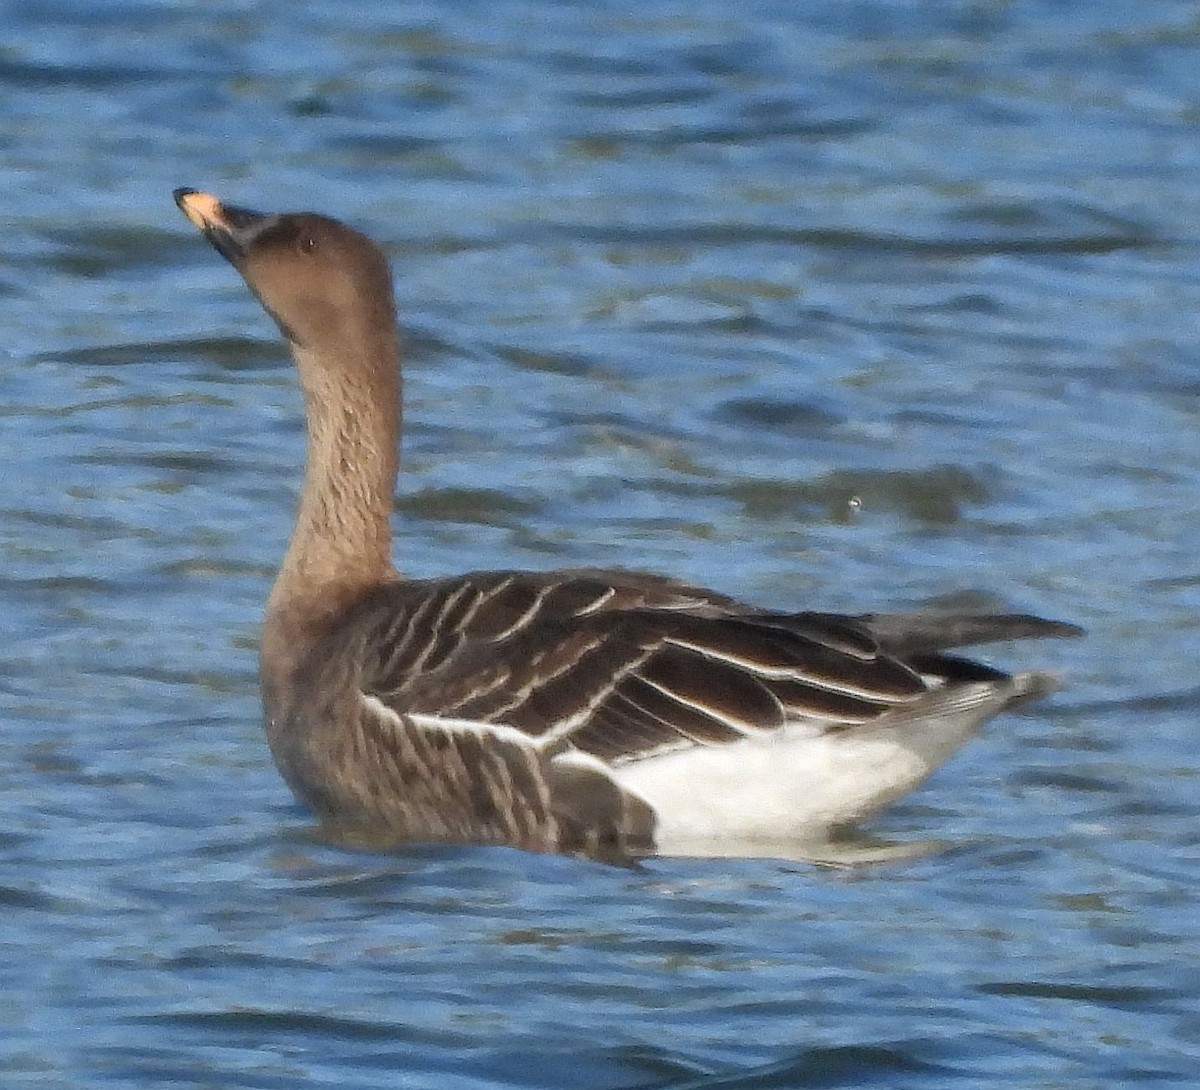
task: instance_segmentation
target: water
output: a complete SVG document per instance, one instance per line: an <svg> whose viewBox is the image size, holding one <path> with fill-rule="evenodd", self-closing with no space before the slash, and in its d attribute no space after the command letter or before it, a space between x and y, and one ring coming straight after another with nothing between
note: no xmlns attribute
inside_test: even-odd
<svg viewBox="0 0 1200 1090"><path fill-rule="evenodd" d="M4 5L0 174L4 199L0 574L8 637L0 654L0 1081L7 1087L976 1087L1194 1085L1200 1065L1196 724L1200 693L1200 383L1198 379L1200 24L1188 3L689 3L298 4L14 1ZM298 395L269 321L170 203L181 184L268 209L308 207L341 215L381 238L393 257L411 357L398 555L415 576L490 566L622 565L667 571L780 607L904 609L942 600L1039 611L1088 626L1086 641L995 649L998 663L1061 669L1069 685L1051 701L999 721L922 791L871 824L883 844L941 846L885 866L840 870L774 860L656 860L635 871L484 849L355 855L318 842L270 764L259 726L253 656L260 610L289 528L302 450Z"/></svg>

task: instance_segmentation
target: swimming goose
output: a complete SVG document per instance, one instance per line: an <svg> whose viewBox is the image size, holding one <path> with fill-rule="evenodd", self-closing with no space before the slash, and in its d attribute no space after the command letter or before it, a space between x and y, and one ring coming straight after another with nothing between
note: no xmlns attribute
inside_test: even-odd
<svg viewBox="0 0 1200 1090"><path fill-rule="evenodd" d="M992 715L1054 689L1052 677L1037 672L1014 675L945 652L949 648L994 640L1078 634L1076 627L1031 616L854 616L762 609L665 577L620 571L480 572L428 580L404 580L390 559L401 401L400 350L389 264L372 240L334 219L311 213L261 215L192 189L178 189L176 204L245 281L288 341L304 392L308 432L307 465L295 528L267 605L259 660L267 737L276 762L294 793L337 836L378 846L411 842L483 843L614 858L677 850L702 842L803 839L862 820L917 787Z"/></svg>

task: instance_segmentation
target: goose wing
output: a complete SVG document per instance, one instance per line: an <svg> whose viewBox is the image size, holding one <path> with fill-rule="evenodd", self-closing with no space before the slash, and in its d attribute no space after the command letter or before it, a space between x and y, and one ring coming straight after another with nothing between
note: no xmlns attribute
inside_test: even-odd
<svg viewBox="0 0 1200 1090"><path fill-rule="evenodd" d="M932 683L916 669L883 651L868 626L859 619L816 613L780 614L755 611L709 592L653 577L584 571L546 575L494 573L399 587L373 606L368 644L373 650L362 680L364 694L399 714L502 726L537 739L544 752L572 749L613 763L681 747L732 743L801 719L826 728L866 722L924 695Z"/></svg>

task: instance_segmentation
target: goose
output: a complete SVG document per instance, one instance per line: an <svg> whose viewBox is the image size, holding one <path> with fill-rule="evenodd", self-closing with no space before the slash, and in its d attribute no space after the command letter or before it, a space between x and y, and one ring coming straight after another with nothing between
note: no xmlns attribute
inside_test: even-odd
<svg viewBox="0 0 1200 1090"><path fill-rule="evenodd" d="M381 847L421 843L486 844L615 860L688 851L688 845L811 839L859 823L919 786L993 715L1055 690L1056 679L1043 671L1009 674L947 650L983 642L1080 634L1076 626L1022 614L840 614L766 609L664 576L619 570L482 571L429 579L404 579L392 562L392 525L401 414L401 354L390 264L375 242L340 221L314 213L260 214L188 187L174 191L176 205L244 280L286 340L300 378L307 421L307 459L294 529L267 603L260 645L261 694L269 749L292 792L338 840Z"/></svg>

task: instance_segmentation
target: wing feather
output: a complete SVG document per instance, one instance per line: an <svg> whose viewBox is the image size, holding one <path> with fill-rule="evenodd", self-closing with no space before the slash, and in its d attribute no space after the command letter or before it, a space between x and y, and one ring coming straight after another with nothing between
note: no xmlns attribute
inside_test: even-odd
<svg viewBox="0 0 1200 1090"><path fill-rule="evenodd" d="M608 761L629 760L682 746L723 745L778 729L792 719L832 729L868 722L911 703L958 674L948 659L940 677L938 653L919 654L911 661L881 649L872 627L879 620L818 613L787 614L753 611L730 600L668 580L609 572L538 574L503 572L470 575L453 580L400 584L375 604L369 643L385 645L361 682L364 691L398 714L439 716L506 726L538 740L547 752L580 751ZM888 619L888 635L901 626Z"/></svg>
<svg viewBox="0 0 1200 1090"><path fill-rule="evenodd" d="M715 729L687 733L698 741L716 743L734 741L755 730L774 729L783 724L783 709L764 682L763 677L749 670L709 656L700 651L675 645L668 639L637 673L640 679L674 702L676 713L659 713L663 719L672 720L685 709L715 724Z"/></svg>

